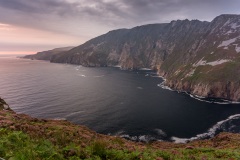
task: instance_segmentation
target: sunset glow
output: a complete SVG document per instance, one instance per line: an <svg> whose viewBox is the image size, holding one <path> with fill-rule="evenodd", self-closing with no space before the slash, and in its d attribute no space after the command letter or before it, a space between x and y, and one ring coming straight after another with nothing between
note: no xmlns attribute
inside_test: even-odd
<svg viewBox="0 0 240 160"><path fill-rule="evenodd" d="M17 0L0 0L0 54L25 53L34 53L39 51L52 49L57 47L76 46L80 45L90 39L105 33L111 30L122 28L131 28L140 25L152 23L159 23L170 22L171 20L184 19L196 19L210 21L215 17L223 13L238 14L240 13L239 8L240 2L237 0L232 0L231 3L221 0L217 1L219 2L206 0L200 1L195 0L186 2L182 0L168 0L158 1L154 0L146 1L133 0L129 1L125 0L105 0L101 1L95 0L88 1L84 0L36 0L32 1L28 0L21 1Z"/></svg>

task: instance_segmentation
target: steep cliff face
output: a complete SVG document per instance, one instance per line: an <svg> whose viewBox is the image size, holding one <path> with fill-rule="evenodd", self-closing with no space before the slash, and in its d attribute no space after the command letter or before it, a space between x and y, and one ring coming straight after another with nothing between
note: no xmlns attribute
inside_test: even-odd
<svg viewBox="0 0 240 160"><path fill-rule="evenodd" d="M51 62L78 64L86 66L108 66L119 65L125 69L137 69L145 67L155 69L159 69L162 64L167 58L170 54L181 51L182 52L187 48L189 48L189 44L192 44L195 36L198 36L204 32L204 27L207 26L208 22L201 22L196 20L192 21L186 20L182 21L178 20L179 21L173 21L168 24L155 24L136 27L132 29L122 29L108 32L108 33L93 39L67 52L63 55L57 55L52 57ZM186 39L183 41L184 37Z"/></svg>
<svg viewBox="0 0 240 160"><path fill-rule="evenodd" d="M178 20L163 24L155 24L140 26L130 29L123 29L111 31L103 35L86 42L84 44L62 53L51 56L51 62L78 64L86 66L113 66L118 65L125 69L151 68L157 71L160 75L165 77L167 80L165 84L175 89L188 91L201 96L205 96L228 99L229 100L240 101L239 87L240 77L240 15L220 15L210 22L204 22L196 20Z"/></svg>
<svg viewBox="0 0 240 160"><path fill-rule="evenodd" d="M11 110L8 104L0 97L0 110Z"/></svg>
<svg viewBox="0 0 240 160"><path fill-rule="evenodd" d="M184 90L197 95L211 97L221 98L236 101L240 101L240 90L239 88L240 78L239 74L240 72L240 15L222 15L217 17L205 28L205 32L202 36L198 37L194 40L194 44L191 50L186 50L185 55L180 55L187 61L181 64L171 65L175 63L179 63L179 60L174 60L170 55L161 68L167 73L166 77L167 77L166 85L178 90ZM171 55L176 58L177 54L176 54ZM194 56L185 56L188 54ZM180 62L184 62L181 59ZM172 70L171 67L175 67Z"/></svg>

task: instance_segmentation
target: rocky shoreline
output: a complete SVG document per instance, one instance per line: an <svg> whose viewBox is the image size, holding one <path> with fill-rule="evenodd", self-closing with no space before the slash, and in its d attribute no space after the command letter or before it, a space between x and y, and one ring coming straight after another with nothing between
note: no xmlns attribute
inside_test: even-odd
<svg viewBox="0 0 240 160"><path fill-rule="evenodd" d="M0 110L11 110L8 104L1 98L0 99Z"/></svg>
<svg viewBox="0 0 240 160"><path fill-rule="evenodd" d="M210 103L227 104L239 104L240 102L239 96L240 92L240 85L239 87L235 87L236 85L232 83L231 83L224 85L220 83L206 84L200 84L202 83L196 84L191 84L190 82L184 81L186 82L175 80L171 80L163 79L164 81L160 84L159 85L161 88L166 89L172 90L181 93L185 93L198 100L203 101Z"/></svg>

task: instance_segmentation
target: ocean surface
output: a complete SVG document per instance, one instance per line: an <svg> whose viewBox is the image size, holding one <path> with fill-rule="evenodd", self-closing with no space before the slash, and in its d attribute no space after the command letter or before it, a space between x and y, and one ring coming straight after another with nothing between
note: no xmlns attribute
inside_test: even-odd
<svg viewBox="0 0 240 160"><path fill-rule="evenodd" d="M240 104L223 104L209 103L195 99L186 94L173 91L160 87L163 80L150 70L132 71L124 71L117 68L88 68L76 65L60 64L56 64L43 61L29 60L6 56L0 58L0 97L4 98L13 110L19 113L24 113L36 117L43 118L66 119L76 124L82 124L100 133L112 135L118 135L128 139L139 141L164 140L179 142L183 142L195 139L205 138L209 138L222 131L236 132L240 132Z"/></svg>

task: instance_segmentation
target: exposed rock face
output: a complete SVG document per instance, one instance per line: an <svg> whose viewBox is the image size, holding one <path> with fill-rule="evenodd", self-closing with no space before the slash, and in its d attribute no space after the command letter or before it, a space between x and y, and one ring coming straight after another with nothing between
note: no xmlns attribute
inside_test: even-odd
<svg viewBox="0 0 240 160"><path fill-rule="evenodd" d="M130 29L123 29L111 31L106 34L95 38L81 45L61 54L56 54L51 57L51 62L78 64L86 66L111 66L118 65L125 69L151 68L158 71L159 74L167 79L166 85L179 90L185 90L197 95L221 98L237 101L240 101L239 87L240 79L240 15L220 15L210 22L204 22L196 20L178 20L163 24L155 24L140 26Z"/></svg>
<svg viewBox="0 0 240 160"><path fill-rule="evenodd" d="M239 101L240 93L240 82L232 82L224 83L220 82L206 83L199 83L195 84L187 81L168 80L166 83L166 85L170 87L180 91L185 91L191 93L195 95L199 95L205 97L219 98L231 100L235 101Z"/></svg>
<svg viewBox="0 0 240 160"><path fill-rule="evenodd" d="M108 66L119 65L125 69L136 69L144 67L147 67L156 69L160 67L163 61L165 61L170 54L177 52L184 46L188 46L187 42L188 43L193 43L192 41L196 37L190 37L193 35L191 34L198 35L204 32L204 26L208 24L208 22L202 22L195 20L193 21L186 20L182 21L173 21L168 24L155 24L136 27L132 29L122 29L108 32L108 33L93 39L89 41L84 44L72 49L63 55L57 55L52 58L50 62L55 62L76 64L80 64L86 66ZM181 41L185 37L187 37L185 41Z"/></svg>
<svg viewBox="0 0 240 160"><path fill-rule="evenodd" d="M0 110L11 110L9 106L4 100L0 98Z"/></svg>

